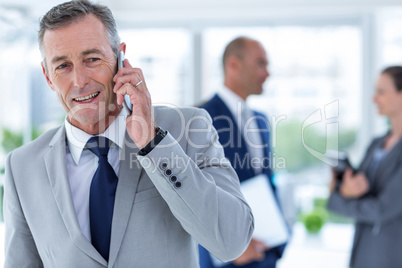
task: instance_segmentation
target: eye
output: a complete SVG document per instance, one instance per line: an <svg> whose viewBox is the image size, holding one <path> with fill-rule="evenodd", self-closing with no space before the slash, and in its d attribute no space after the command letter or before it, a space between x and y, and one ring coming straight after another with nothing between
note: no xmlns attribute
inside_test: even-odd
<svg viewBox="0 0 402 268"><path fill-rule="evenodd" d="M67 64L63 64L59 65L56 69L60 69L59 70L63 69L67 67Z"/></svg>
<svg viewBox="0 0 402 268"><path fill-rule="evenodd" d="M266 61L260 60L261 61L257 61L259 62L257 63L259 67L266 68L268 64Z"/></svg>
<svg viewBox="0 0 402 268"><path fill-rule="evenodd" d="M95 62L101 60L98 58L90 58L86 61L91 62Z"/></svg>

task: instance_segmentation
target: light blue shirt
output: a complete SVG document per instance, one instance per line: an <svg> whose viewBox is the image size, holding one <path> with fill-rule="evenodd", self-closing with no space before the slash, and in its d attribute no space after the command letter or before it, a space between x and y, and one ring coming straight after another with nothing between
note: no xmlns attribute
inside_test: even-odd
<svg viewBox="0 0 402 268"><path fill-rule="evenodd" d="M98 157L90 151L85 148L87 141L93 136L72 125L66 118L65 121L65 126L67 139L66 156L67 171L74 205L79 225L84 236L91 242L89 215L89 201L90 187L92 179L98 166ZM120 155L122 151L126 129L126 124L125 122L128 112L124 107L118 116L104 132L98 135L106 137L113 142L115 146L111 146L108 153L108 160L117 175L119 170Z"/></svg>
<svg viewBox="0 0 402 268"><path fill-rule="evenodd" d="M244 100L228 88L224 86L222 90L218 94L234 117L236 125L241 129L242 135L247 147L251 159L257 159L257 161L253 161L253 168L256 174L262 174L262 168L261 161L264 157L264 147L261 136L260 130L256 121L255 115Z"/></svg>

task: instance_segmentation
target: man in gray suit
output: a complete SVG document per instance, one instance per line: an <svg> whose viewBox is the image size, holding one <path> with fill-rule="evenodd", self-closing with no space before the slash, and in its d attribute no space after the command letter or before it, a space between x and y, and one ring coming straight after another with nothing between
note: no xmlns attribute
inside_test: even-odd
<svg viewBox="0 0 402 268"><path fill-rule="evenodd" d="M211 124L211 119L205 111L193 108L175 109L164 107L152 107L149 93L141 69L133 68L127 60L118 72L116 62L119 51L125 51L126 45L120 42L113 17L108 8L85 1L72 1L55 6L41 20L39 35L43 72L50 87L57 95L67 114L64 125L47 132L34 141L17 149L8 155L6 163L5 204L6 235L5 240L5 267L125 267L180 267L187 268L198 267L198 243L224 261L236 259L246 248L253 232L253 216L240 191L238 179L230 163L226 160L216 132ZM132 109L123 106L124 95L129 95Z"/></svg>

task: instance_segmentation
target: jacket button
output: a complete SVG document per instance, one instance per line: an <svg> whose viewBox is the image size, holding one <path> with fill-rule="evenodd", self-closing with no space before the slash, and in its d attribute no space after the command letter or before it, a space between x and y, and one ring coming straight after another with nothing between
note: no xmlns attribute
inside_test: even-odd
<svg viewBox="0 0 402 268"><path fill-rule="evenodd" d="M177 181L177 177L175 176L171 176L170 179L170 181L174 183L175 182Z"/></svg>
<svg viewBox="0 0 402 268"><path fill-rule="evenodd" d="M167 163L166 162L162 162L160 165L161 169L165 170L167 167Z"/></svg>
<svg viewBox="0 0 402 268"><path fill-rule="evenodd" d="M172 174L172 171L169 169L168 168L165 172L166 175L169 176Z"/></svg>
<svg viewBox="0 0 402 268"><path fill-rule="evenodd" d="M181 182L178 181L174 184L176 188L180 188L182 186Z"/></svg>

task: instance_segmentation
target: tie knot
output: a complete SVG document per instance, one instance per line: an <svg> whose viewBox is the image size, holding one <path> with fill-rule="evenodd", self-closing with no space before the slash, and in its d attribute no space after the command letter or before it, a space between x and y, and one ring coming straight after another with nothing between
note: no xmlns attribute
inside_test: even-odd
<svg viewBox="0 0 402 268"><path fill-rule="evenodd" d="M87 148L93 153L99 157L102 156L107 157L110 145L110 141L108 138L101 136L94 136L89 139L86 145Z"/></svg>

